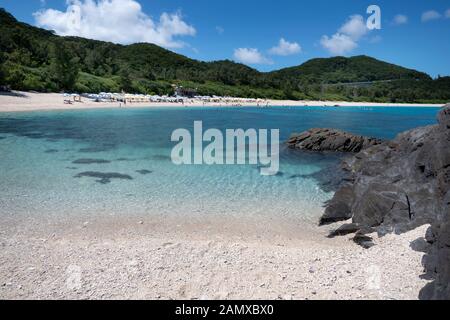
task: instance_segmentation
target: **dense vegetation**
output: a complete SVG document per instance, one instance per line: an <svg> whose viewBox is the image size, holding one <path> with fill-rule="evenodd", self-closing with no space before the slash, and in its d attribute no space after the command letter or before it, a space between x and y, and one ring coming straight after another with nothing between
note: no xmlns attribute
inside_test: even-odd
<svg viewBox="0 0 450 320"><path fill-rule="evenodd" d="M313 59L299 66L268 73L263 73L244 65L229 61L203 62L190 59L152 44L135 44L127 46L75 37L60 37L49 31L18 22L15 18L4 10L0 8L0 84L5 84L17 90L30 90L46 92L71 91L86 92L116 92L120 91L153 94L173 94L172 84L182 85L187 88L195 89L200 95L212 95L288 99L305 99L392 102L445 102L450 100L450 76L433 80L427 74L387 63L365 56L361 56L350 58L338 57L326 59Z"/></svg>

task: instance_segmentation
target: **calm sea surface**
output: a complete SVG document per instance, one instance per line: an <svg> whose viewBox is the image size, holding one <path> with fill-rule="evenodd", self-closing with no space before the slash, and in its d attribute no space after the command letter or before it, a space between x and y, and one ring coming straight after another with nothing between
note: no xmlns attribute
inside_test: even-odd
<svg viewBox="0 0 450 320"><path fill-rule="evenodd" d="M251 219L266 216L282 219L287 217L315 221L322 210L323 202L333 196L332 190L322 185L324 178L336 172L335 167L340 160L340 155L329 154L325 155L293 151L280 147L280 174L276 176L261 176L257 166L248 165L244 166L175 166L169 157L174 144L169 140L173 130L180 128L192 129L194 121L201 120L204 128L233 129L244 128L280 129L281 141L285 141L292 133L315 127L339 128L353 133L383 138L394 138L398 133L412 128L436 123L437 108L278 108L263 109L250 108L230 109L209 108L121 109L58 112L0 113L0 216L17 214L58 216L65 215L113 213L117 215L160 215L187 216L191 214L227 217L245 216Z"/></svg>

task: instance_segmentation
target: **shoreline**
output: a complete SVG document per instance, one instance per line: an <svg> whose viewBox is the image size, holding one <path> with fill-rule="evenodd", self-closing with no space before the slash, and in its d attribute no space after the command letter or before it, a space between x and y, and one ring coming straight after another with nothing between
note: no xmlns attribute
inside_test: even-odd
<svg viewBox="0 0 450 320"><path fill-rule="evenodd" d="M64 104L64 99L62 94L54 93L35 93L15 91L13 94L0 94L0 113L7 112L47 111L100 109L117 108L121 107L119 102L94 102L84 98L83 97L82 102L73 102L73 104ZM353 102L329 101L302 101L280 100L265 100L259 107L334 107L418 107L422 108L426 107L437 108L443 107L446 104L411 104L389 103ZM142 102L128 103L125 107L122 103L122 108L126 109L141 108L172 108L195 107L222 107L226 108L247 107L258 107L257 103L243 103L238 106L224 103L203 103L200 99L188 104L174 103L160 103Z"/></svg>

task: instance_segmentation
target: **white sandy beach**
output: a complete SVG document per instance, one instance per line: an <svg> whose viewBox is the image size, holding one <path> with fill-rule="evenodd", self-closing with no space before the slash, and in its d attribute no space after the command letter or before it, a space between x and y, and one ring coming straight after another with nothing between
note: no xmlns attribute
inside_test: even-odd
<svg viewBox="0 0 450 320"><path fill-rule="evenodd" d="M233 223L206 221L202 224L177 221L145 219L141 221L130 219L126 221L110 217L85 221L80 219L54 220L22 218L12 215L0 226L0 299L248 299L418 299L419 290L428 282L420 278L423 271L421 264L422 253L410 249L411 242L425 235L426 226L399 236L389 235L382 238L375 237L376 246L368 250L357 247L348 237L326 239L328 228L319 228L308 231L300 230L296 234L269 232L260 236L248 227L245 233L240 233Z"/></svg>
<svg viewBox="0 0 450 320"><path fill-rule="evenodd" d="M81 102L75 102L69 105L64 103L64 98L62 94L50 93L14 92L14 94L0 94L0 112L36 111L43 110L62 110L81 109L104 108L117 108L124 105L117 102L94 102L87 99L83 98ZM261 106L294 106L303 107L307 106L312 107L332 107L336 106L347 107L357 106L374 107L383 107L387 106L402 107L442 107L443 104L436 105L426 104L404 104L356 102L322 101L301 101L279 100L262 100ZM128 103L125 108L154 107L201 107L206 105L200 100L192 100L192 102L184 105L180 103ZM208 103L207 106L212 107L231 107L232 105L224 103ZM241 103L242 106L251 106L255 107L259 104L255 103Z"/></svg>

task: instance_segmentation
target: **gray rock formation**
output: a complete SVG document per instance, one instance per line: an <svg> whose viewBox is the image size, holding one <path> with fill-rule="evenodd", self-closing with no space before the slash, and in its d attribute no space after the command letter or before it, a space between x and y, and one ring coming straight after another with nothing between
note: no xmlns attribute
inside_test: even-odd
<svg viewBox="0 0 450 320"><path fill-rule="evenodd" d="M378 139L359 136L333 129L320 129L314 128L300 134L293 134L287 143L288 147L297 149L315 151L353 152L359 152L363 149L371 146L380 144L383 142Z"/></svg>
<svg viewBox="0 0 450 320"><path fill-rule="evenodd" d="M291 144L305 149L316 150L335 148L340 144L339 150L356 150L361 147L361 152L354 156L345 160L343 166L349 176L327 205L326 211L320 222L325 224L348 219L353 219L352 231L356 231L355 225L360 227L354 241L370 248L370 239L364 235L374 230L382 235L390 232L401 233L425 224L432 225L426 237L430 247L423 263L430 277L436 279L421 292L421 299L450 299L450 136L450 105L447 105L438 115L438 125L419 128L400 134L394 141L382 143L359 139L356 147L351 143L343 143L327 142L323 144L331 134L326 134L322 142L311 144L322 135L303 135L299 138L291 140Z"/></svg>

